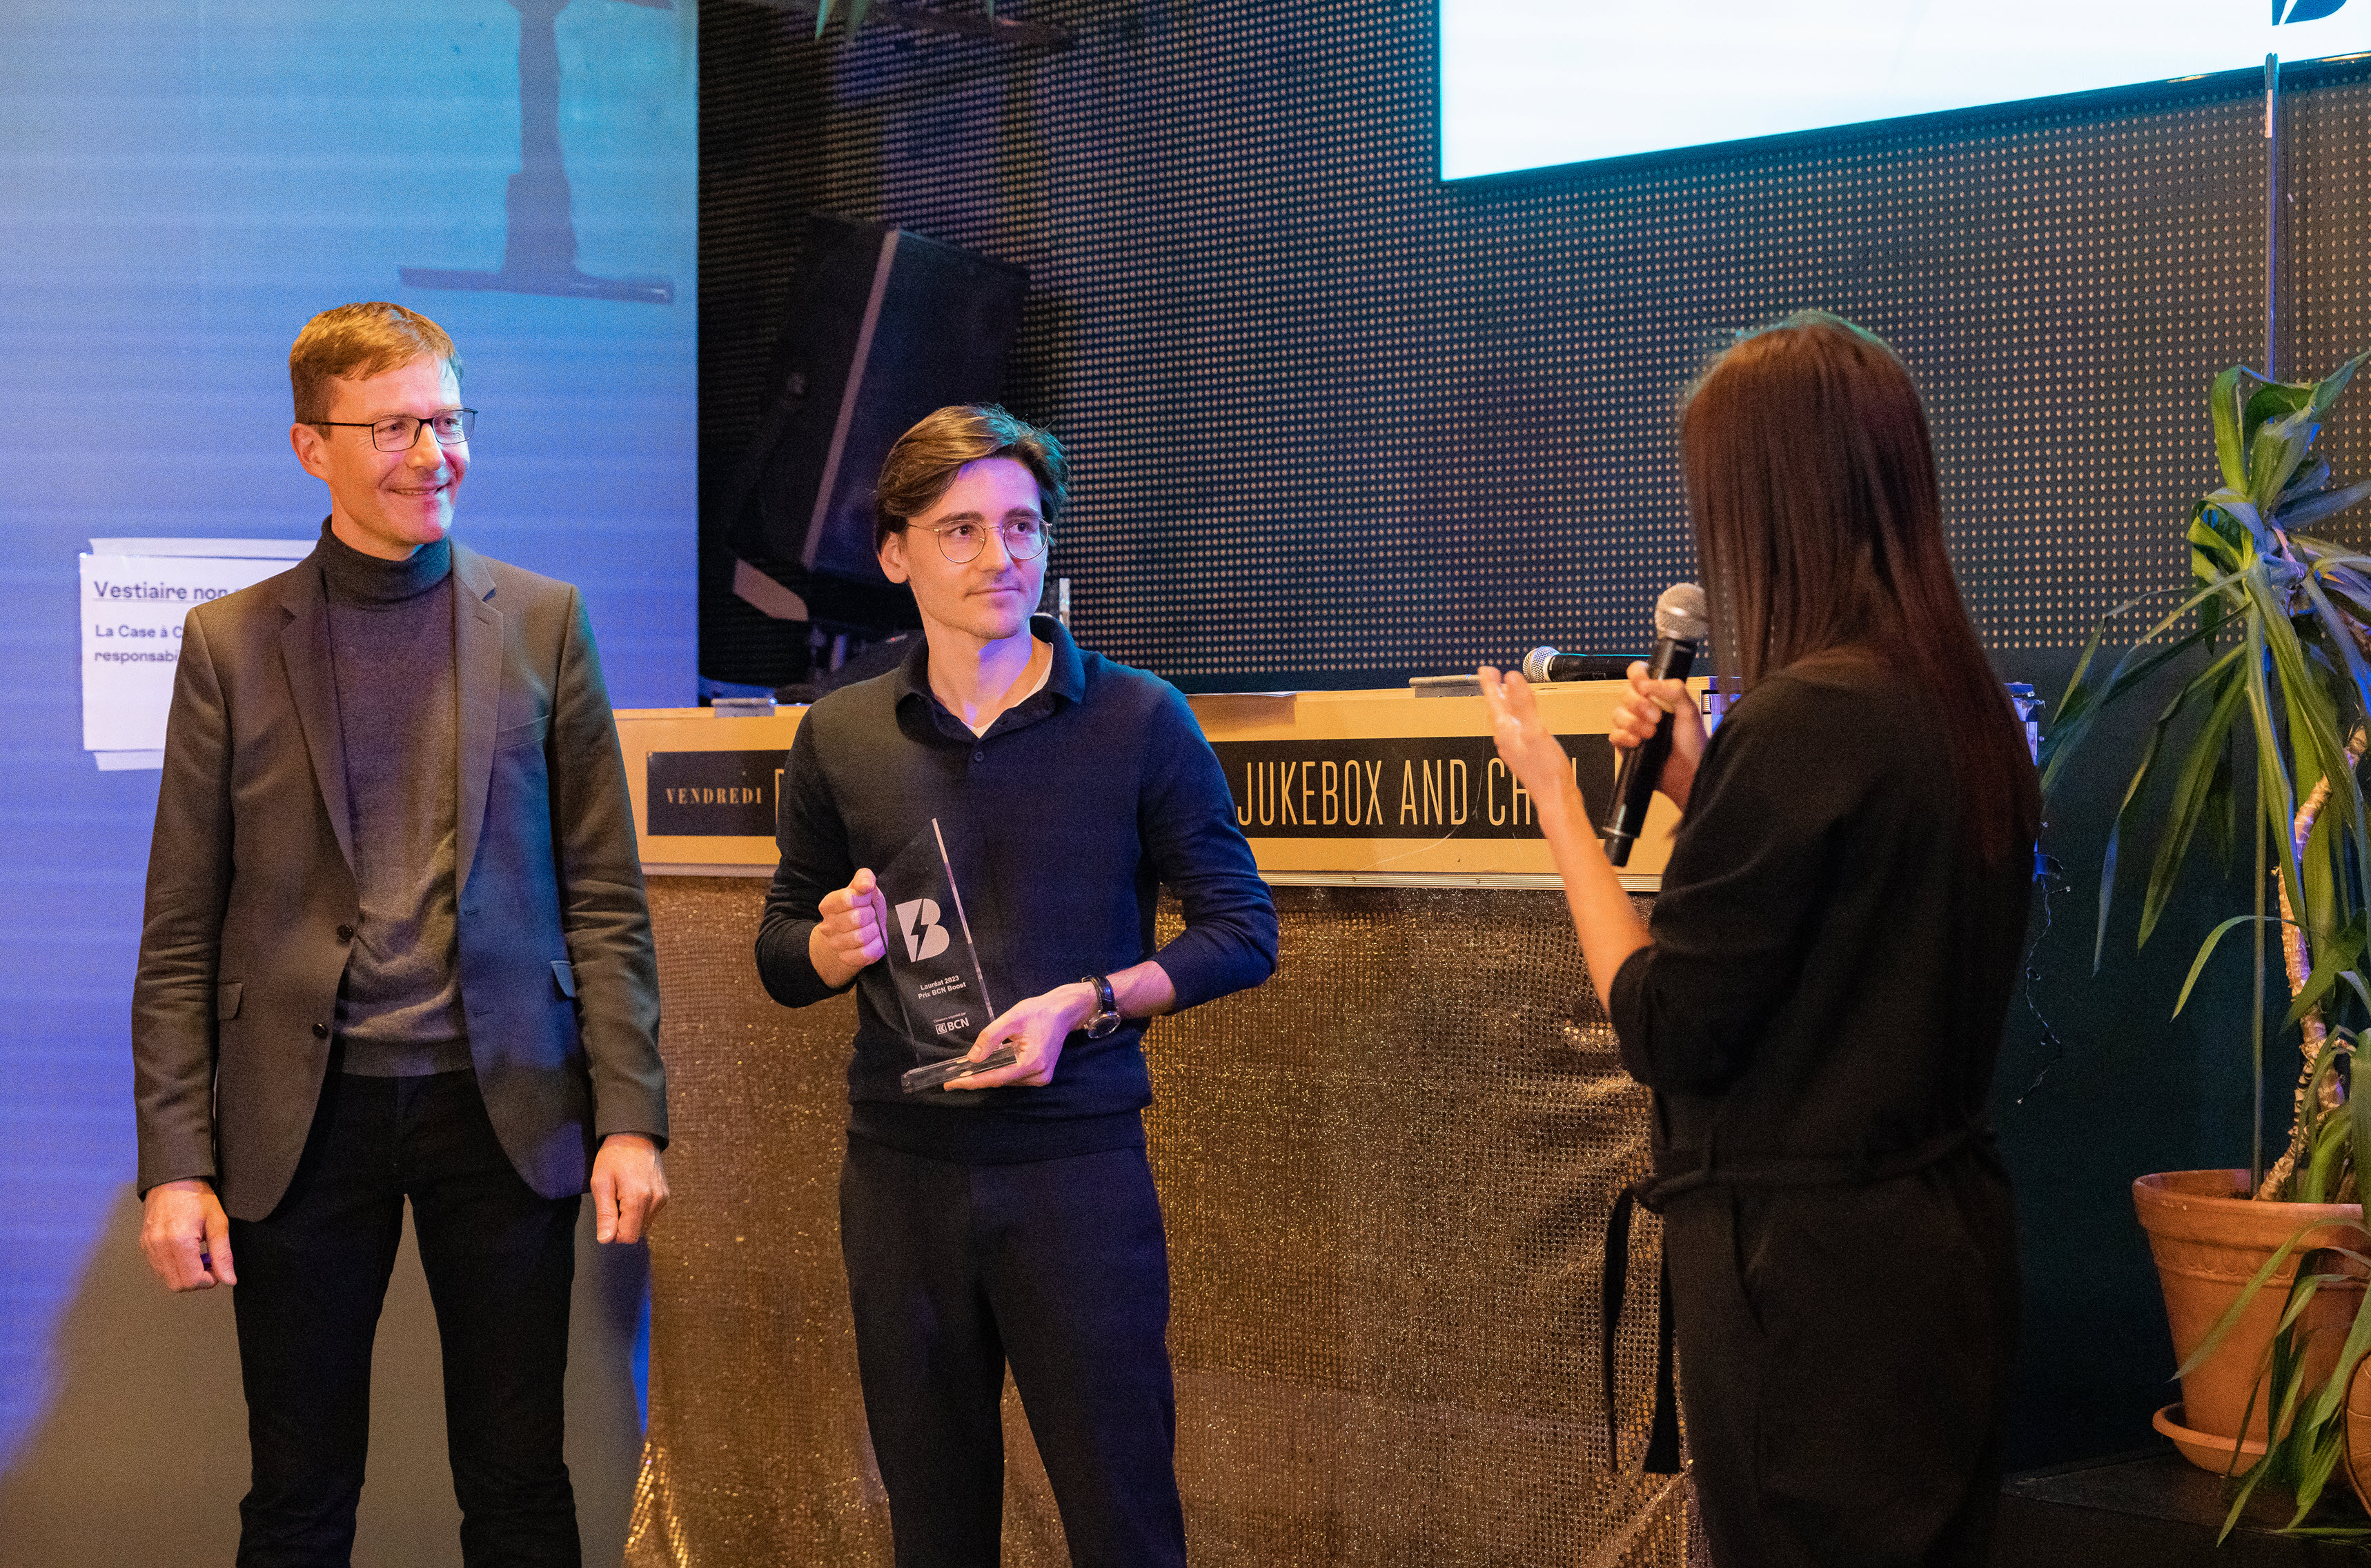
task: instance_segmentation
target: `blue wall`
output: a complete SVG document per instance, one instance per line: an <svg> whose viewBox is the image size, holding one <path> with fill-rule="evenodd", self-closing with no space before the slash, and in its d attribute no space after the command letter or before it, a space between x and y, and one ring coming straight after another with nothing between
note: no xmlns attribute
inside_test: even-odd
<svg viewBox="0 0 2371 1568"><path fill-rule="evenodd" d="M619 706L683 705L694 698L696 106L693 1L573 0L557 17L557 118L584 274L665 279L671 304L405 287L399 268L503 270L508 181L522 167L521 11L499 0L37 0L9 7L0 76L0 1142L33 1177L0 1210L0 1470L40 1420L55 1382L52 1348L106 1220L134 1170L127 1013L156 773L99 774L80 748L75 557L93 536L310 536L327 505L289 452L285 350L309 314L351 299L392 298L437 318L459 342L480 421L457 532L477 548L583 585Z"/></svg>

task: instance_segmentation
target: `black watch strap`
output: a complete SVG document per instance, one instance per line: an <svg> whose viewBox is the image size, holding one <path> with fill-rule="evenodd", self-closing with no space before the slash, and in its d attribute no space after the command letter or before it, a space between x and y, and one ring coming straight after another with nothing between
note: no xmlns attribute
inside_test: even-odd
<svg viewBox="0 0 2371 1568"><path fill-rule="evenodd" d="M1116 994L1107 977L1099 974L1083 976L1081 981L1095 988L1099 1009L1082 1025L1082 1032L1089 1039L1102 1039L1116 1032L1123 1020L1116 1003Z"/></svg>

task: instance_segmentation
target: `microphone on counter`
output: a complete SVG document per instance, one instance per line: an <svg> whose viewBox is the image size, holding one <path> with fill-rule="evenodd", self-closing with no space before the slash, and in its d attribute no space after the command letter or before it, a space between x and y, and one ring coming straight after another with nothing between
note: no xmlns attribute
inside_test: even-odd
<svg viewBox="0 0 2371 1568"><path fill-rule="evenodd" d="M1652 737L1623 757L1615 780L1613 801L1600 832L1609 861L1616 867L1625 865L1632 847L1646 820L1649 802L1672 744L1674 715L1665 712ZM1671 585L1658 599L1654 615L1658 639L1648 663L1649 679L1684 679L1690 674L1697 646L1709 631L1704 591L1695 582L1682 582Z"/></svg>
<svg viewBox="0 0 2371 1568"><path fill-rule="evenodd" d="M1628 662L1625 658L1563 653L1547 645L1532 649L1521 661L1521 671L1526 681L1532 684L1625 678Z"/></svg>

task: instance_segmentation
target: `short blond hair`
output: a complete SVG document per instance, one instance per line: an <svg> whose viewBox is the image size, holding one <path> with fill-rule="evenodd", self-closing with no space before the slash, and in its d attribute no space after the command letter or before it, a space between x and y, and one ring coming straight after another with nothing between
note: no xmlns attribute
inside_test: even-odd
<svg viewBox="0 0 2371 1568"><path fill-rule="evenodd" d="M361 380L385 374L426 354L444 362L459 384L463 366L452 339L432 319L399 305L381 301L344 305L318 314L306 324L290 350L289 365L295 421L303 424L324 421L333 401L332 379Z"/></svg>

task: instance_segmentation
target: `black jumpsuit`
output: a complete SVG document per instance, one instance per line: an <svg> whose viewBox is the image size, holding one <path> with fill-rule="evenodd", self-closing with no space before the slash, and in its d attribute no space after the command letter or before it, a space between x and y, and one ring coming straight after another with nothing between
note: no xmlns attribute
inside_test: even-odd
<svg viewBox="0 0 2371 1568"><path fill-rule="evenodd" d="M1984 1124L1996 1054L2027 928L2030 852L2018 847L1987 869L1962 844L1960 801L1939 728L1903 680L1857 658L1830 653L1767 677L1732 709L1705 753L1651 921L1652 941L1616 974L1610 1009L1626 1067L1655 1090L1655 1142L1683 1414L1703 1516L1718 1568L1983 1563L1989 1545L2018 1303L2012 1195Z"/></svg>

